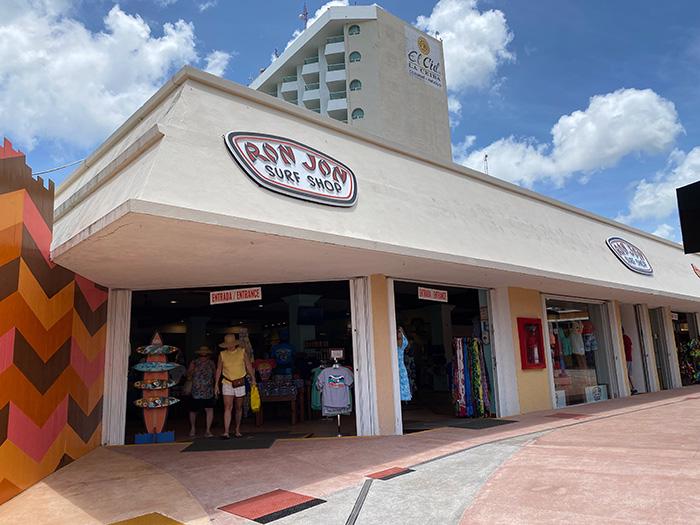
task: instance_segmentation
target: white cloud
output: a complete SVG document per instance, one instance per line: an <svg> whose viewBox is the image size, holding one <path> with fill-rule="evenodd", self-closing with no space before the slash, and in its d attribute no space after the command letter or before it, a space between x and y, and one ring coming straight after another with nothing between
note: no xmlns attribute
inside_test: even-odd
<svg viewBox="0 0 700 525"><path fill-rule="evenodd" d="M162 7L167 7L176 3L179 0L156 0L156 3Z"/></svg>
<svg viewBox="0 0 700 525"><path fill-rule="evenodd" d="M658 225L658 227L652 232L654 236L655 235L674 241L676 240L676 231L675 227L665 223Z"/></svg>
<svg viewBox="0 0 700 525"><path fill-rule="evenodd" d="M478 0L439 0L429 16L419 16L416 21L416 27L442 39L448 90L457 93L468 88L485 88L492 82L494 75L501 64L515 60L515 55L507 48L514 36L509 28L504 14L499 10L478 11Z"/></svg>
<svg viewBox="0 0 700 525"><path fill-rule="evenodd" d="M206 63L205 71L218 76L222 76L226 69L231 58L231 53L216 50L218 51L213 51L207 55L205 59Z"/></svg>
<svg viewBox="0 0 700 525"><path fill-rule="evenodd" d="M695 182L700 180L700 147L696 147L686 154L676 149L671 153L666 169L658 173L650 180L642 179L636 184L634 193L630 201L627 213L620 214L616 220L628 223L635 221L650 219L665 219L677 212L676 188Z"/></svg>
<svg viewBox="0 0 700 525"><path fill-rule="evenodd" d="M308 21L305 26L305 29L309 27L319 18L331 7L338 6L349 6L349 0L330 0L317 9L313 15L309 17ZM303 31L298 29L293 32L292 37L285 46L285 50L294 42ZM272 62L276 58L273 53L271 58Z"/></svg>
<svg viewBox="0 0 700 525"><path fill-rule="evenodd" d="M561 117L551 130L552 143L542 144L531 138L519 139L512 136L498 140L486 147L475 151L457 146L454 151L455 161L481 171L485 153L489 155L489 174L530 188L537 180L546 180L560 187L575 173L583 173L582 182L586 181L592 172L614 166L624 157L633 153L659 153L671 147L675 139L683 130L673 103L661 97L652 90L622 89L614 92L592 97L587 108Z"/></svg>
<svg viewBox="0 0 700 525"><path fill-rule="evenodd" d="M454 96L450 95L448 98L448 105L449 119L450 127L457 127L461 121L462 113L462 105L458 98Z"/></svg>
<svg viewBox="0 0 700 525"><path fill-rule="evenodd" d="M181 20L163 25L161 37L153 35L150 27L140 16L127 14L116 4L103 19L104 27L101 32L92 32L79 21L71 17L71 3L66 1L14 0L8 10L10 14L0 18L0 134L7 134L26 149L32 149L41 139L60 141L82 147L89 147L116 128L154 92L174 69L199 60L195 42L194 25Z"/></svg>
<svg viewBox="0 0 700 525"><path fill-rule="evenodd" d="M216 6L218 2L218 0L211 0L198 4L198 8L200 13L205 11Z"/></svg>

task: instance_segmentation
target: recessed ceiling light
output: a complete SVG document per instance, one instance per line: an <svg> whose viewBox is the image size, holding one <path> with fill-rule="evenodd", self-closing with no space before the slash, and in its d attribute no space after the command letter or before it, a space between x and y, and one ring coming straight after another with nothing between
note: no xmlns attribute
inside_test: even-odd
<svg viewBox="0 0 700 525"><path fill-rule="evenodd" d="M259 304L258 306L259 308L263 308L264 305L263 304Z"/></svg>
<svg viewBox="0 0 700 525"><path fill-rule="evenodd" d="M179 301L175 300L170 300L171 305L172 304L175 304Z"/></svg>

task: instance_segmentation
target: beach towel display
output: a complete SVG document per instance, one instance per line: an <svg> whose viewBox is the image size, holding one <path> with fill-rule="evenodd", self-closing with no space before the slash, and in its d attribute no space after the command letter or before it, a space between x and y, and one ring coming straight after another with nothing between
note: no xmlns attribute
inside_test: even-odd
<svg viewBox="0 0 700 525"><path fill-rule="evenodd" d="M455 415L459 417L482 417L492 415L490 399L490 381L486 362L480 338L453 338L453 361L452 365L453 375L452 389Z"/></svg>

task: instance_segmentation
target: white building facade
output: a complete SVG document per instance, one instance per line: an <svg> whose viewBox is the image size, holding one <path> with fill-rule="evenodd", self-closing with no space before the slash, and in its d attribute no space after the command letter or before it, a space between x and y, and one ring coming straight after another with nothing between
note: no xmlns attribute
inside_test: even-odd
<svg viewBox="0 0 700 525"><path fill-rule="evenodd" d="M319 281L347 281L350 288L358 435L399 434L403 431L397 353L397 289L403 282L418 283L440 301L441 290L477 289L481 313L482 337L487 334L495 393L494 415L507 416L605 397L630 396L632 386L626 370L622 327L634 336L646 391L682 386L673 334L674 313L683 313L697 331L697 314L700 310L700 280L690 265L700 266L699 256L686 256L676 244L551 199L319 115L285 101L187 67L178 73L117 131L57 190L52 256L56 262L110 289L103 442L122 443L128 348L131 291ZM585 323L595 324L596 344L607 349L596 364L598 383L576 387L585 377L567 372L577 361L590 358L591 334ZM557 335L573 326L571 352L555 341ZM585 348L580 355L575 323L581 322Z"/></svg>

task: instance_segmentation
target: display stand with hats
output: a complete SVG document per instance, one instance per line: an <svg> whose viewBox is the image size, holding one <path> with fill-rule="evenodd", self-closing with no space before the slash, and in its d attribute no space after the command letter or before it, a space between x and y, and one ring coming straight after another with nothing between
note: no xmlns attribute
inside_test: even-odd
<svg viewBox="0 0 700 525"><path fill-rule="evenodd" d="M174 432L162 432L167 418L168 407L178 402L177 398L169 397L169 387L174 384L168 379L168 370L173 369L176 365L167 362L167 355L178 351L176 347L163 344L160 336L156 331L150 345L137 348L136 352L146 356L145 362L134 365L135 370L144 372L143 380L134 383L135 387L143 390L142 398L135 401L135 405L143 409L143 417L146 428L146 434L136 434L135 439L136 444L160 442L174 442Z"/></svg>

